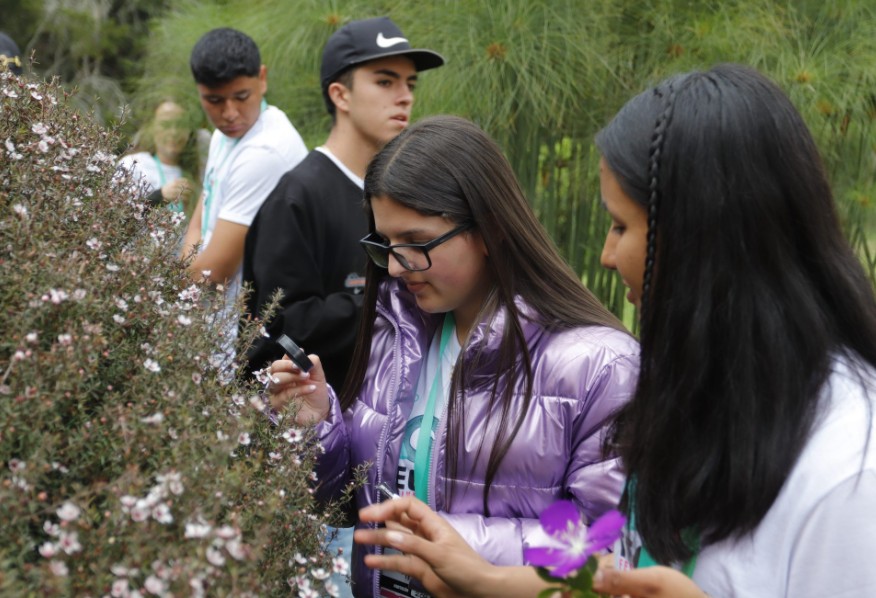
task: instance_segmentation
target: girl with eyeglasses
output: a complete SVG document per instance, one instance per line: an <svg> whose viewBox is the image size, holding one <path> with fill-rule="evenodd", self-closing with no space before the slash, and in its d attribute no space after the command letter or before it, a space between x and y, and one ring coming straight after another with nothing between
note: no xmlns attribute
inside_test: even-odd
<svg viewBox="0 0 876 598"><path fill-rule="evenodd" d="M416 123L388 144L369 165L365 180L365 201L372 233L361 241L370 259L358 345L341 396L325 386L318 360L307 376L286 360L273 363L271 390L275 407L294 400L299 423L315 421L324 452L317 468L319 498L337 498L356 467L368 462L367 483L356 491L356 506L360 508L383 500L378 485L389 495L417 495L445 518L483 558L500 565L521 565L524 546L540 533L539 513L559 498L572 499L591 520L618 503L624 482L616 459L602 450L608 423L632 394L638 371L638 344L584 286L563 260L534 215L498 146L474 124L457 117L434 117ZM359 596L422 596L422 588L393 572L374 572L365 566L363 556L381 550L362 546L353 563L354 593Z"/></svg>
<svg viewBox="0 0 876 598"><path fill-rule="evenodd" d="M843 235L821 159L804 120L778 86L748 67L722 64L710 70L672 77L630 100L595 139L599 152L602 199L613 221L605 243L602 264L620 274L641 314L642 367L635 395L619 412L610 436L629 479L621 506L633 521L614 555L619 566L597 572L594 588L607 594L660 598L796 598L876 596L876 516L876 304L873 287ZM449 526L418 501L405 499L373 506L359 514L364 521L400 523L417 535L388 530L359 532L355 540L391 546L404 552L404 557L370 557L370 566L401 570L424 580L438 596L534 597L544 585L529 567L498 569L474 555Z"/></svg>

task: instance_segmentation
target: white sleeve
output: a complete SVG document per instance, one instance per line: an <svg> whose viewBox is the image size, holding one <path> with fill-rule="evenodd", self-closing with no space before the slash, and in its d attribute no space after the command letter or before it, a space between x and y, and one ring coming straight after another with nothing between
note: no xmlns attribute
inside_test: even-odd
<svg viewBox="0 0 876 598"><path fill-rule="evenodd" d="M223 202L217 218L239 224L249 226L264 201L282 176L291 166L276 152L264 147L247 148L237 156L221 183Z"/></svg>
<svg viewBox="0 0 876 598"><path fill-rule="evenodd" d="M844 598L876 596L876 568L873 564L873 557L876 553L876 470L866 469L837 486L818 503L800 532L789 563L787 595L795 598L824 597ZM876 442L876 438L870 438L869 442Z"/></svg>

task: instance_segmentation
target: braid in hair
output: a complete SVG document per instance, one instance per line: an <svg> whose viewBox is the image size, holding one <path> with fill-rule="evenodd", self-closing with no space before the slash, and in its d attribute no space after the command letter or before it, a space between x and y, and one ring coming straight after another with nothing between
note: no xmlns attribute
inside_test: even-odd
<svg viewBox="0 0 876 598"><path fill-rule="evenodd" d="M647 207L648 219L648 226L645 271L643 277L643 289L640 308L643 320L650 292L651 282L656 252L657 218L659 203L659 181L660 159L668 127L671 120L675 96L675 91L670 81L666 92L664 108L656 122L650 146L648 171L650 180L649 185L650 190ZM655 88L654 95L660 94L660 90Z"/></svg>

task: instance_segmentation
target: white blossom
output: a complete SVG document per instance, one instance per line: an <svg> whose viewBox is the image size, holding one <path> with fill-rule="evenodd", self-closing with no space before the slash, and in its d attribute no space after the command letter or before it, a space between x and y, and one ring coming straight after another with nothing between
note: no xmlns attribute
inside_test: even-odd
<svg viewBox="0 0 876 598"><path fill-rule="evenodd" d="M161 371L160 366L157 361L152 359L148 358L143 362L144 367L148 370L156 373Z"/></svg>
<svg viewBox="0 0 876 598"><path fill-rule="evenodd" d="M59 535L58 546L63 551L68 554L73 554L82 550L82 547L78 540L78 532L67 532L62 530Z"/></svg>
<svg viewBox="0 0 876 598"><path fill-rule="evenodd" d="M146 579L144 583L144 589L145 589L152 594L157 595L162 595L166 592L167 588L166 583L154 575L149 575Z"/></svg>
<svg viewBox="0 0 876 598"><path fill-rule="evenodd" d="M78 506L67 500L56 512L59 518L63 521L75 521L81 515L81 510Z"/></svg>
<svg viewBox="0 0 876 598"><path fill-rule="evenodd" d="M207 537L212 530L211 526L199 518L197 520L186 523L185 528L185 538L192 539L198 539Z"/></svg>
<svg viewBox="0 0 876 598"><path fill-rule="evenodd" d="M45 558L50 558L54 557L57 553L57 547L53 543L49 542L45 542L38 549L40 554Z"/></svg>
<svg viewBox="0 0 876 598"><path fill-rule="evenodd" d="M169 524L173 522L173 517L169 507L164 503L160 503L153 509L152 514L153 518L157 521L162 524Z"/></svg>
<svg viewBox="0 0 876 598"><path fill-rule="evenodd" d="M219 550L211 546L207 548L206 553L206 557L208 561L213 565L217 567L222 567L225 563L225 558Z"/></svg>
<svg viewBox="0 0 876 598"><path fill-rule="evenodd" d="M62 561L56 560L52 560L50 563L50 569L53 574L59 577L65 577L69 574L69 570L66 564Z"/></svg>

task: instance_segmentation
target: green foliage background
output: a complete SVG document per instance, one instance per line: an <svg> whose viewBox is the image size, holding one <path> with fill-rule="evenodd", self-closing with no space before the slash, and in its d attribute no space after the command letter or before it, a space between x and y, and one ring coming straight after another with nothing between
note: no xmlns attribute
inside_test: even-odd
<svg viewBox="0 0 876 598"><path fill-rule="evenodd" d="M318 69L322 46L335 29L349 20L389 14L415 45L441 51L449 59L446 67L422 75L414 114L455 113L475 120L500 142L529 195L537 212L564 254L587 284L618 313L624 312L623 292L613 275L599 267L599 254L607 223L599 199L593 136L629 97L670 74L730 61L753 65L774 79L787 91L815 134L828 166L850 239L876 280L872 202L876 194L874 125L876 117L876 5L870 0L842 0L826 3L819 0L728 0L720 2L677 0L432 0L427 2L336 0L302 0L280 3L264 0L228 0L221 2L178 0L154 26L139 100L149 103L169 90L197 108L187 64L189 50L202 33L216 26L233 26L249 33L261 47L269 70L269 100L285 110L311 146L322 141L330 125L319 96Z"/></svg>
<svg viewBox="0 0 876 598"><path fill-rule="evenodd" d="M872 205L876 192L876 85L876 3L871 0L509 0L371 0L130 0L123 2L72 0L38 3L25 0L5 0L4 25L28 56L35 55L34 75L58 77L81 91L72 100L104 122L117 122L129 102L135 111L123 126L129 138L140 124L148 121L157 100L172 96L188 106L192 126L207 126L195 96L188 68L189 50L202 33L216 26L233 26L249 33L259 43L269 70L270 100L288 113L310 147L322 142L331 124L321 102L318 79L321 48L331 33L349 20L389 14L416 45L437 49L449 59L446 67L422 75L414 116L452 112L475 120L500 142L533 201L533 206L568 260L592 289L618 313L628 310L616 278L597 264L607 219L600 208L592 136L630 96L670 74L729 61L751 64L777 81L789 94L815 134L832 178L849 238L876 281L876 219Z"/></svg>

